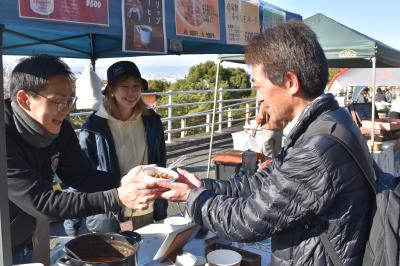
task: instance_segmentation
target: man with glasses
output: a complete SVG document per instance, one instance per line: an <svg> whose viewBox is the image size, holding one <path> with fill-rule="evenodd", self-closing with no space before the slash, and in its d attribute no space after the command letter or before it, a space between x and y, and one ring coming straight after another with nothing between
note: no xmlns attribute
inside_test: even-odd
<svg viewBox="0 0 400 266"><path fill-rule="evenodd" d="M72 74L68 66L58 58L46 55L40 55L23 59L14 69L11 76L10 86L11 98L5 101L5 117L7 156L7 169L13 260L14 264L27 262L31 259L26 251L31 245L31 238L35 229L36 218L43 217L51 219L57 219L74 218L108 212L118 212L121 206L140 210L148 208L148 201L154 200L157 189L152 189L153 183L146 183L140 178L135 178L135 171L128 172L122 179L118 176L95 169L81 150L75 133L70 123L65 119L76 99L73 95L71 78ZM66 185L76 188L79 192L68 192L56 191L52 189L52 183L55 173Z"/></svg>

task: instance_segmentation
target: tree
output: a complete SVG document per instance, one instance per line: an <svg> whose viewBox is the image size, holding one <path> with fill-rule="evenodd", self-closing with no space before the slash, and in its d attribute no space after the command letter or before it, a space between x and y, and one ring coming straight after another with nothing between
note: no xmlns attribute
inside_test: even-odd
<svg viewBox="0 0 400 266"><path fill-rule="evenodd" d="M199 64L190 68L187 76L183 79L177 81L170 86L173 91L191 91L195 90L200 92L206 90L214 89L217 65L211 61L207 61L207 62ZM218 88L250 88L250 78L246 71L240 68L223 68L221 65L220 70L219 81ZM195 93L197 94L175 95L173 97L173 102L177 103L204 102L213 100L213 93ZM212 109L212 104L204 104L199 106L183 106L178 108L174 108L174 115L183 115ZM226 99L246 97L250 96L251 92L243 92L240 91L236 92L224 92L223 98ZM163 99L162 103L167 104L168 99Z"/></svg>
<svg viewBox="0 0 400 266"><path fill-rule="evenodd" d="M333 77L341 71L344 69L342 68L330 68L328 69L329 75L329 81L331 81Z"/></svg>
<svg viewBox="0 0 400 266"><path fill-rule="evenodd" d="M168 91L171 85L171 83L166 81L160 80L148 80L148 92L159 92Z"/></svg>
<svg viewBox="0 0 400 266"><path fill-rule="evenodd" d="M201 91L208 90L213 90L215 86L215 82L217 67L217 65L211 61L207 61L207 62L196 65L190 68L188 74L185 78L177 80L176 82L171 84L170 89L174 91L199 91L199 93L173 95L172 100L174 104L185 103L213 101L213 93L200 93ZM226 89L229 88L248 88L251 86L250 81L250 77L243 68L224 68L220 65L220 71L218 87ZM206 103L199 105L193 105L174 106L173 111L173 116L181 116L193 113L197 113L203 111L210 110L214 107L212 103ZM249 91L239 91L235 92L224 92L223 99L227 99L247 97L251 96L253 92ZM187 126L205 123L205 117L196 117L187 120ZM164 117L167 116L167 109L161 109L157 111ZM160 102L161 105L168 104L168 97L163 97ZM174 127L178 126L179 121L175 121L176 125ZM244 116L244 114L237 114L240 116Z"/></svg>

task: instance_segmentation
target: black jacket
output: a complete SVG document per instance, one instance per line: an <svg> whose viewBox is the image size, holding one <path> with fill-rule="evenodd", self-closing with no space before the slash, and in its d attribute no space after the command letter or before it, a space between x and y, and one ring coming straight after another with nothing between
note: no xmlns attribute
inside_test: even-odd
<svg viewBox="0 0 400 266"><path fill-rule="evenodd" d="M79 138L81 147L92 163L94 167L100 170L113 173L118 178L118 182L121 175L118 160L112 135L106 119L98 116L94 113L92 113L82 127ZM160 116L151 109L148 109L149 115L142 115L143 122L146 134L148 150L148 164L156 164L165 168L166 162L166 149L164 137L164 132ZM159 220L164 219L167 215L168 204L166 200L159 199L155 201L154 210L154 219Z"/></svg>
<svg viewBox="0 0 400 266"><path fill-rule="evenodd" d="M16 129L11 107L10 100L5 101L5 118L7 161L8 192L10 213L11 233L13 252L17 251L29 242L35 228L35 218L39 217L54 218L76 218L105 212L104 202L105 196L103 192L95 192L116 188L119 183L117 178L111 174L93 169L90 162L80 148L75 132L68 121L64 120L58 137L47 148L35 148L24 141ZM77 188L83 192L71 193L52 190L52 184L55 172L66 185ZM116 206L112 206L116 211L119 207L117 199L113 199ZM98 186L93 186L94 182Z"/></svg>
<svg viewBox="0 0 400 266"><path fill-rule="evenodd" d="M287 138L285 146L279 155L266 170L259 172L254 175L225 181L204 180L205 188L193 190L188 198L188 210L196 222L213 230L223 237L236 241L250 242L257 241L272 237L272 265L332 265L319 237L320 232L325 231L344 265L360 265L369 233L371 218L371 208L374 195L359 168L341 144L322 134L331 134L339 124L349 131L355 145L360 147L357 153L361 160L370 160L370 155L359 130L346 110L339 107L333 96L328 94L314 101L301 115L298 122Z"/></svg>

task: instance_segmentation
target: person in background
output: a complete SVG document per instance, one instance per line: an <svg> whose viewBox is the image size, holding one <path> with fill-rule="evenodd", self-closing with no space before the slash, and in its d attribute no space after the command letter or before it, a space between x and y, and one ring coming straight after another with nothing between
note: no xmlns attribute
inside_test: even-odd
<svg viewBox="0 0 400 266"><path fill-rule="evenodd" d="M375 100L377 102L387 102L387 100L385 96L384 92L383 92L381 87L379 87L376 89Z"/></svg>
<svg viewBox="0 0 400 266"><path fill-rule="evenodd" d="M301 21L288 21L271 28L251 39L246 49L246 62L251 65L253 85L259 91L267 113L273 121L290 121L285 129L288 133L282 150L265 169L250 175L224 180L205 179L200 180L187 171L178 168L181 178L175 183L161 181L156 183L168 190L162 194L163 198L174 201L185 201L189 215L198 225L208 228L224 239L240 242L257 242L271 237L272 250L271 265L334 265L328 251L334 251L343 265L361 265L371 223L372 208L375 196L358 165L343 146L328 135L340 130L340 135L346 134L360 161L371 162L368 170L373 171L371 158L364 138L347 111L340 107L332 94L323 94L328 80L328 66L326 58L314 32ZM329 247L321 242L322 237L329 243Z"/></svg>
<svg viewBox="0 0 400 266"><path fill-rule="evenodd" d="M73 95L72 86L72 73L69 67L57 57L46 55L39 55L22 59L12 71L10 82L11 99L6 99L4 116L6 133L7 171L8 191L13 259L13 264L32 262L32 236L36 226L36 219L40 218L57 219L74 218L103 213L118 213L121 207L127 207L139 210L147 209L151 201L155 199L158 190L154 187L154 183L144 183L136 169L129 172L121 179L119 174L97 170L93 167L81 149L76 135L70 123L66 118L76 99ZM53 179L56 174L63 183L81 191L72 193L52 189Z"/></svg>
<svg viewBox="0 0 400 266"><path fill-rule="evenodd" d="M369 93L369 89L368 87L364 87L360 92L359 95L356 100L356 103L366 103L370 102Z"/></svg>
<svg viewBox="0 0 400 266"><path fill-rule="evenodd" d="M389 113L389 117L392 118L400 119L400 97L396 97L391 104L391 105Z"/></svg>
<svg viewBox="0 0 400 266"><path fill-rule="evenodd" d="M165 167L166 163L166 151L163 128L160 116L146 106L141 97L141 93L147 86L147 82L142 78L139 70L133 62L127 61L119 61L110 66L107 71L107 85L103 91L104 101L97 112L91 114L82 127L79 138L81 147L92 163L97 169L111 173L117 176L124 175L134 166L146 164L155 164ZM141 211L125 208L121 214L120 221L128 220L132 222L134 230L162 219L166 218L168 204L166 200L158 199L151 203L146 210ZM119 231L119 222L112 213L107 213L86 217L86 226L91 231L102 232ZM81 222L80 220L65 220L64 225L66 233L70 235L76 234Z"/></svg>
<svg viewBox="0 0 400 266"><path fill-rule="evenodd" d="M386 100L388 103L392 103L392 102L395 98L393 94L392 95L392 91L391 88L387 87L384 93Z"/></svg>
<svg viewBox="0 0 400 266"><path fill-rule="evenodd" d="M396 87L392 86L390 90L391 91L392 101L397 98L398 94L397 93Z"/></svg>

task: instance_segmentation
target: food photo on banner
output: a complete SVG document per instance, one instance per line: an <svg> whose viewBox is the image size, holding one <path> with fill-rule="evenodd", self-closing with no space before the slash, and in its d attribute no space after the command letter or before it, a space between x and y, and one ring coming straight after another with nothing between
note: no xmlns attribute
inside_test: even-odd
<svg viewBox="0 0 400 266"><path fill-rule="evenodd" d="M260 33L259 8L259 4L258 0L225 0L225 21L227 41L228 44L233 44L246 45L248 40L253 36Z"/></svg>
<svg viewBox="0 0 400 266"><path fill-rule="evenodd" d="M220 30L218 0L175 0L175 11L176 33L177 36L182 36L200 38L214 40L220 40Z"/></svg>
<svg viewBox="0 0 400 266"><path fill-rule="evenodd" d="M22 18L29 18L43 20L48 20L68 22L87 24L91 24L103 26L109 26L109 4L108 0L88 0L84 1L78 0L65 0L61 1L57 0L19 0L19 16Z"/></svg>
<svg viewBox="0 0 400 266"><path fill-rule="evenodd" d="M156 53L165 54L166 52L165 15L165 11L164 0L154 0L150 1L146 0L122 0L122 10L123 40L123 51L130 51L148 53Z"/></svg>

